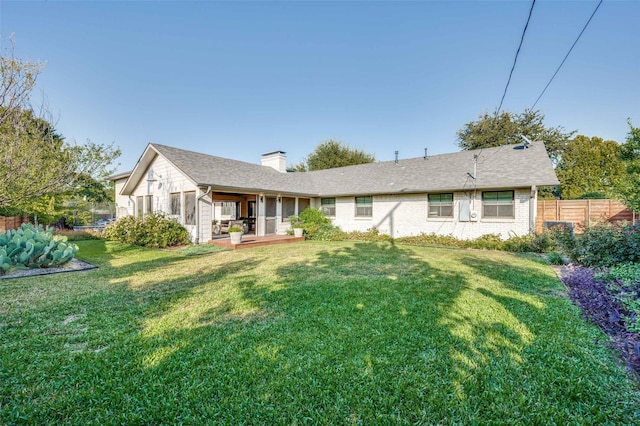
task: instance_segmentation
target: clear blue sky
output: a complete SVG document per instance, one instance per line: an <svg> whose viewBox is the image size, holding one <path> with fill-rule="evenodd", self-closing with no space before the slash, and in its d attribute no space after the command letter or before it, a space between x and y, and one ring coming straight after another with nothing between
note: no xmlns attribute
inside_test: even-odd
<svg viewBox="0 0 640 426"><path fill-rule="evenodd" d="M117 144L123 151L117 171L131 170L149 141L256 163L263 152L286 150L289 163L297 163L325 139L332 138L375 154L378 160L391 160L398 149L401 158L422 156L426 146L432 154L458 151L455 132L484 112L493 112L499 104L531 2L527 1L474 2L394 1L328 2L324 1L184 2L0 1L0 31L5 49L12 32L15 36L17 57L47 62L39 81L38 94L43 92L57 120L56 128L69 140ZM623 142L628 131L627 116L640 126L640 1L605 1L550 88L537 106L546 116L545 124ZM517 113L531 107L596 6L597 1L537 2L503 109Z"/></svg>

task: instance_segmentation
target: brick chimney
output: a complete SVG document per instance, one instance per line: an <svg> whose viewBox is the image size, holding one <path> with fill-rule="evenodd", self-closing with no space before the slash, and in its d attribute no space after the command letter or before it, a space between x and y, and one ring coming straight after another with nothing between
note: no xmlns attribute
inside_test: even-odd
<svg viewBox="0 0 640 426"><path fill-rule="evenodd" d="M282 173L286 173L286 152L280 151L276 151L269 153L263 154L261 157L261 164L264 166L268 166L273 168Z"/></svg>

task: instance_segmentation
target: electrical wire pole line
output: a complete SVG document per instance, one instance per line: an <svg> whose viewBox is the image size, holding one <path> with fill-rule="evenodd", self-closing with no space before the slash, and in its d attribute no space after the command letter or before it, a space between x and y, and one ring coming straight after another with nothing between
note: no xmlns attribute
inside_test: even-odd
<svg viewBox="0 0 640 426"><path fill-rule="evenodd" d="M520 42L517 50L511 70L509 74L509 77L504 90L498 109L496 111L496 116L498 116L504 101L511 79L517 62L518 56L522 46L524 38L526 32L532 15L533 9L535 5L536 0L533 0L531 6L527 20L521 36Z"/></svg>
<svg viewBox="0 0 640 426"><path fill-rule="evenodd" d="M546 91L549 86L556 76L565 62L575 46L579 40L589 24L601 5L604 0L600 0L598 4L593 12L576 39L562 61L550 79L541 93L538 97L535 102L531 108L532 111Z"/></svg>

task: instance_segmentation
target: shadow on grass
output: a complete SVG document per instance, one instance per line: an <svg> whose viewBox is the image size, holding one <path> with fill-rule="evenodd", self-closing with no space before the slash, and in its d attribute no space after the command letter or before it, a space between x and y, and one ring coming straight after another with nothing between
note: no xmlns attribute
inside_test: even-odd
<svg viewBox="0 0 640 426"><path fill-rule="evenodd" d="M93 422L137 423L194 422L279 424L304 423L340 424L433 423L555 423L605 420L625 422L630 411L604 397L589 372L575 364L577 360L596 370L591 351L577 351L591 337L576 325L575 313L550 294L559 285L546 270L513 257L513 264L479 253L426 250L387 243L343 243L304 245L302 257L284 248L229 254L225 262L213 266L170 256L136 263L104 274L118 281L111 295L88 294L82 303L108 306L92 326L103 328L107 350L76 353L55 382L60 390L54 396L39 388L32 391L43 396L38 410L28 413L29 420L82 422L89 411ZM566 347L556 344L553 325L564 322L575 336L575 359L565 360ZM109 311L120 303L124 307L109 317ZM558 308L562 315L549 315L550 307ZM274 252L286 259L271 262ZM609 403L616 412L608 413L604 406Z"/></svg>
<svg viewBox="0 0 640 426"><path fill-rule="evenodd" d="M197 326L185 327L180 324L146 335L144 355L139 364L146 366L143 375L161 375L172 383L184 383L182 403L194 409L207 401L216 401L210 408L200 408L207 416L216 413L229 422L235 414L265 422L291 422L297 419L320 419L326 423L343 422L443 421L485 418L491 422L513 415L512 397L522 386L511 378L517 376L524 361L523 350L535 340L535 335L507 311L500 302L475 289L477 285L465 266L453 264L438 265L438 259L429 261L412 250L391 244L356 243L318 252L310 259L278 267L275 271L276 283L267 287L259 275L251 272L259 263L232 265L235 296L221 300L198 314ZM171 301L156 304L154 321L171 321L172 309L183 302ZM190 276L179 282L158 284L163 286L186 285L190 294L197 290L200 278ZM537 396L521 396L522 411ZM541 310L541 303L523 302L527 310ZM485 317L487 305L499 313L494 318ZM195 395L194 386L198 382L207 383ZM497 293L504 285L496 281L494 285ZM194 371L195 364L205 371Z"/></svg>

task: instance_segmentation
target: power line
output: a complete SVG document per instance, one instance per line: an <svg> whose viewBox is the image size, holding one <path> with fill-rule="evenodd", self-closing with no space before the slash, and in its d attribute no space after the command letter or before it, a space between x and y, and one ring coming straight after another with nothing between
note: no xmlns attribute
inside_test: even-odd
<svg viewBox="0 0 640 426"><path fill-rule="evenodd" d="M508 89L513 73L517 62L518 56L522 46L525 34L527 30L532 14L533 10L536 0L533 0L531 6L527 20L521 36L520 42L517 50L511 70L498 108L496 112L496 117L500 111Z"/></svg>
<svg viewBox="0 0 640 426"><path fill-rule="evenodd" d="M556 76L565 62L584 32L594 16L598 10L603 1L604 0L600 0L598 4L593 12L576 39L560 64L533 105L531 108L532 111L546 91L549 86Z"/></svg>

